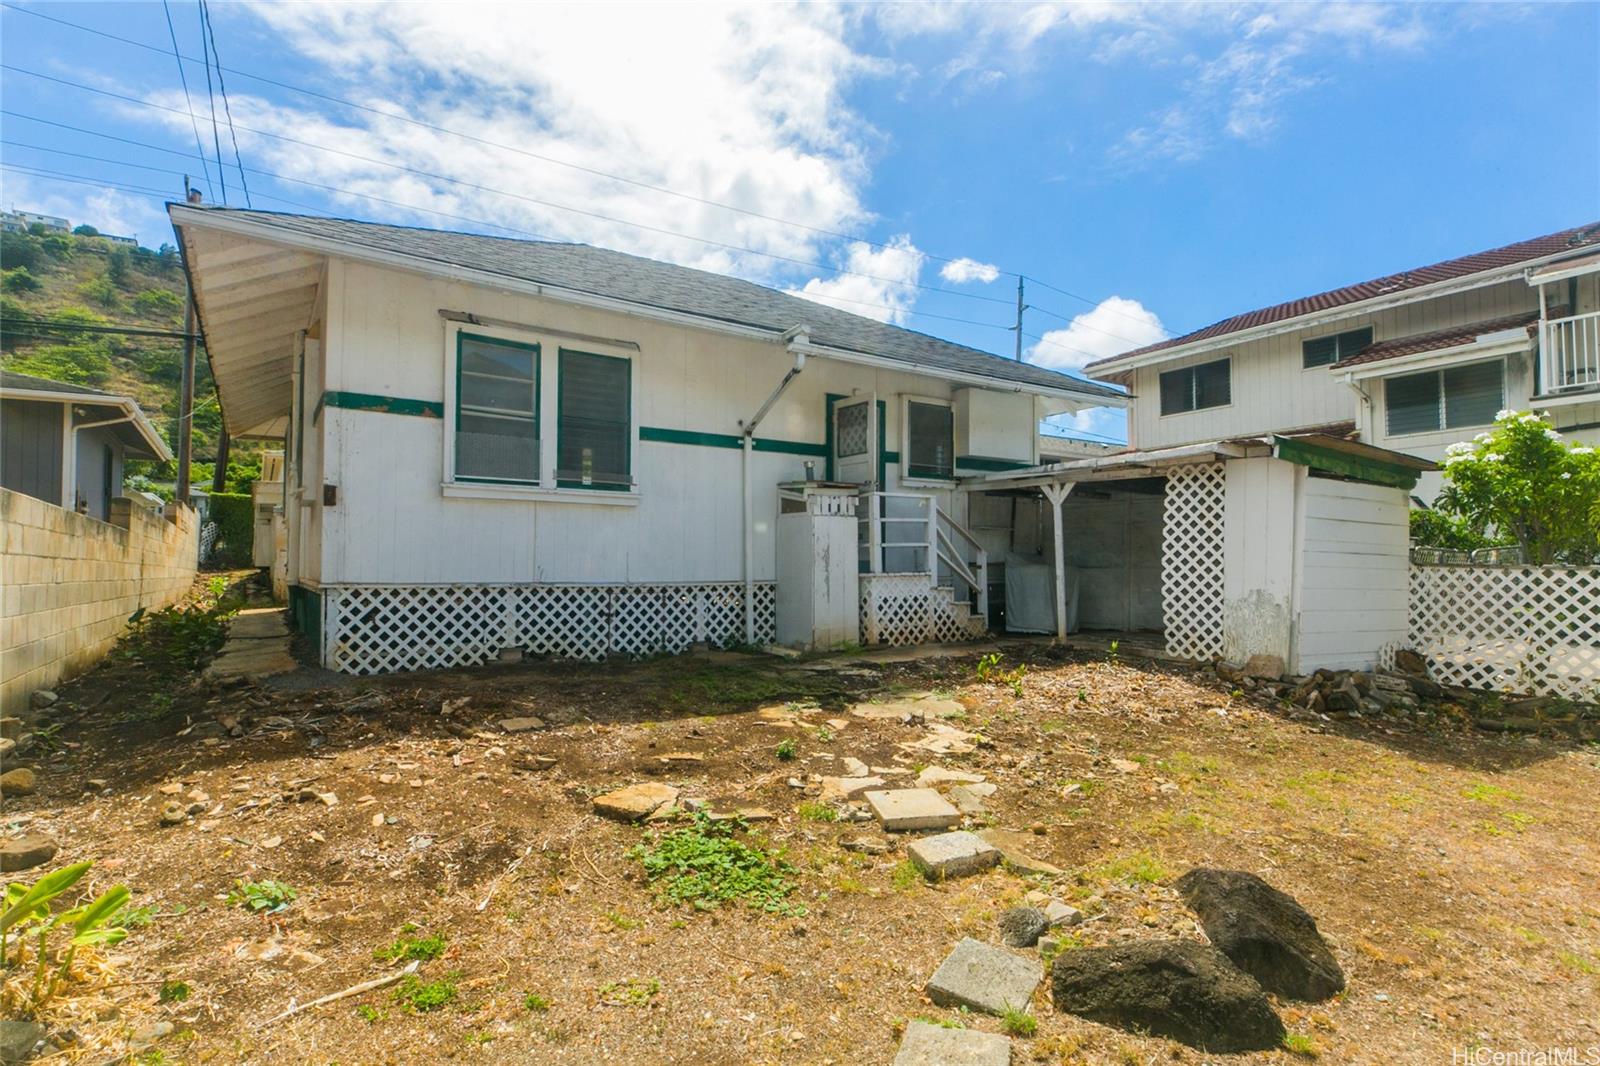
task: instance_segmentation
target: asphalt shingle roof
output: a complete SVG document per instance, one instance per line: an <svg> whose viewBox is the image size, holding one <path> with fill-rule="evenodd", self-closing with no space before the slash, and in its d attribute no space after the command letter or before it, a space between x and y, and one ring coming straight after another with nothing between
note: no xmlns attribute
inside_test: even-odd
<svg viewBox="0 0 1600 1066"><path fill-rule="evenodd" d="M50 392L78 394L89 398L110 399L119 399L112 394L82 386L45 379L8 370L0 370L0 389L21 392Z"/></svg>
<svg viewBox="0 0 1600 1066"><path fill-rule="evenodd" d="M1497 248L1386 276L1237 315L1178 337L1087 364L1088 371L1112 361L1177 347L1390 294L1579 249L1600 246L1600 221Z"/></svg>
<svg viewBox="0 0 1600 1066"><path fill-rule="evenodd" d="M803 323L816 344L903 361L928 369L980 375L1003 383L1075 391L1089 397L1126 395L1119 390L841 310L741 279L582 244L527 240L332 218L207 206L204 210L246 220L293 235L336 241L360 247L490 273L724 322L780 332Z"/></svg>

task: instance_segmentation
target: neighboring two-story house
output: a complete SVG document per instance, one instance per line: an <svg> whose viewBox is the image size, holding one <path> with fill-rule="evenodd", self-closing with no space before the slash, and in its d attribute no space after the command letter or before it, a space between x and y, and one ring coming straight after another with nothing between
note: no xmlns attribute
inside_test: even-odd
<svg viewBox="0 0 1600 1066"><path fill-rule="evenodd" d="M1559 430L1581 440L1600 440L1600 222L1229 317L1195 332L1089 364L1091 376L1127 386L1136 397L1129 419L1129 447L1146 450L1274 432L1316 429L1437 461L1449 445L1483 431L1502 408L1546 410ZM1440 475L1429 472L1417 486L1417 496L1431 501L1440 486Z"/></svg>

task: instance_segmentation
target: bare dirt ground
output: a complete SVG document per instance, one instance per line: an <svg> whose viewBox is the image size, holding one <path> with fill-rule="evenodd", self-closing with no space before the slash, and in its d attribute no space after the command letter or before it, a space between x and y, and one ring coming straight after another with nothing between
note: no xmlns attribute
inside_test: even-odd
<svg viewBox="0 0 1600 1066"><path fill-rule="evenodd" d="M1230 691L1207 671L1008 645L1005 664L1030 663L1020 691L975 676L976 656L889 664L858 655L815 670L764 657L716 654L630 664L523 664L363 680L308 675L287 686L221 691L132 663L110 664L61 692L82 714L57 736L65 744L39 760L40 791L4 800L5 833L46 832L62 845L55 864L93 858L92 888L126 882L144 921L110 953L111 979L64 1013L84 1042L56 1056L99 1062L132 1049L141 1062L889 1063L906 1020L922 1016L998 1032L998 1019L932 1007L921 988L962 935L996 942L995 916L1039 883L1004 869L942 884L927 884L906 865L903 840L884 856L844 851L839 841L877 828L827 817L815 796L788 783L841 772L845 757L913 773L928 763L975 771L1000 787L974 822L1028 832L1036 855L1066 870L1054 888L1094 917L1073 932L1080 946L1158 935L1201 936L1169 882L1196 864L1250 869L1296 897L1317 919L1349 977L1347 992L1327 1004L1279 1004L1303 1052L1333 1062L1450 1063L1452 1049L1600 1046L1600 751L1594 746L1373 722L1300 722ZM795 863L801 916L730 907L707 911L661 903L629 852L653 831L595 817L593 795L633 781L668 781L717 810L762 806L777 818L755 828ZM1043 985L1034 1003L1038 1033L1013 1041L1015 1063L1196 1062L1228 1059L1055 1013ZM851 714L851 704L929 694L961 702L959 725L987 741L968 755L938 756L899 747L927 735L927 725ZM266 1024L286 1008L394 972L402 963L374 957L398 939L433 937L443 954L419 964L418 979L446 1001L429 1011L397 998L395 985ZM262 915L226 902L239 880L280 880L298 893L283 911ZM198 789L204 809L178 826L158 825L162 805ZM502 734L498 720L533 713L545 730ZM189 998L161 1004L158 989L181 980ZM237 716L242 737L221 733L215 715ZM1240 1059L1296 1062L1286 1049Z"/></svg>

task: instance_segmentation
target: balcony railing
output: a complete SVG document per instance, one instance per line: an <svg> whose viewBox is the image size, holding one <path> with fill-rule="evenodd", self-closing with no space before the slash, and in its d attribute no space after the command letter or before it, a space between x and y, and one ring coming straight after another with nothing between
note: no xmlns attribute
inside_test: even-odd
<svg viewBox="0 0 1600 1066"><path fill-rule="evenodd" d="M1542 368L1541 393L1547 395L1600 389L1600 312L1590 312L1582 315L1546 320L1541 323L1540 357Z"/></svg>

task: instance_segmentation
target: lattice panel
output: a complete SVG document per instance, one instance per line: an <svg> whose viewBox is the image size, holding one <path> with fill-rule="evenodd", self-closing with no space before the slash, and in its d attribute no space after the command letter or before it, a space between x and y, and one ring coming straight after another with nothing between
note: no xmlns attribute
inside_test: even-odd
<svg viewBox="0 0 1600 1066"><path fill-rule="evenodd" d="M471 665L495 659L503 648L519 648L536 655L593 660L616 654L635 656L682 651L699 641L721 646L742 642L744 635L744 587L740 582L686 585L344 586L325 588L324 662L334 669L359 675ZM754 587L756 642L769 643L775 635L775 586L769 582Z"/></svg>
<svg viewBox="0 0 1600 1066"><path fill-rule="evenodd" d="M986 628L982 619L972 614L965 605L955 603L948 588L934 586L928 574L902 574L860 575L861 626L863 643L902 646L924 643L966 641L982 635Z"/></svg>
<svg viewBox="0 0 1600 1066"><path fill-rule="evenodd" d="M1162 555L1162 587L1164 622L1168 653L1202 661L1220 654L1223 644L1224 468L1222 464L1180 466L1169 471L1164 501Z"/></svg>
<svg viewBox="0 0 1600 1066"><path fill-rule="evenodd" d="M1410 567L1408 635L1412 647L1426 658L1433 676L1441 682L1468 687L1600 701L1600 568L1441 566Z"/></svg>

